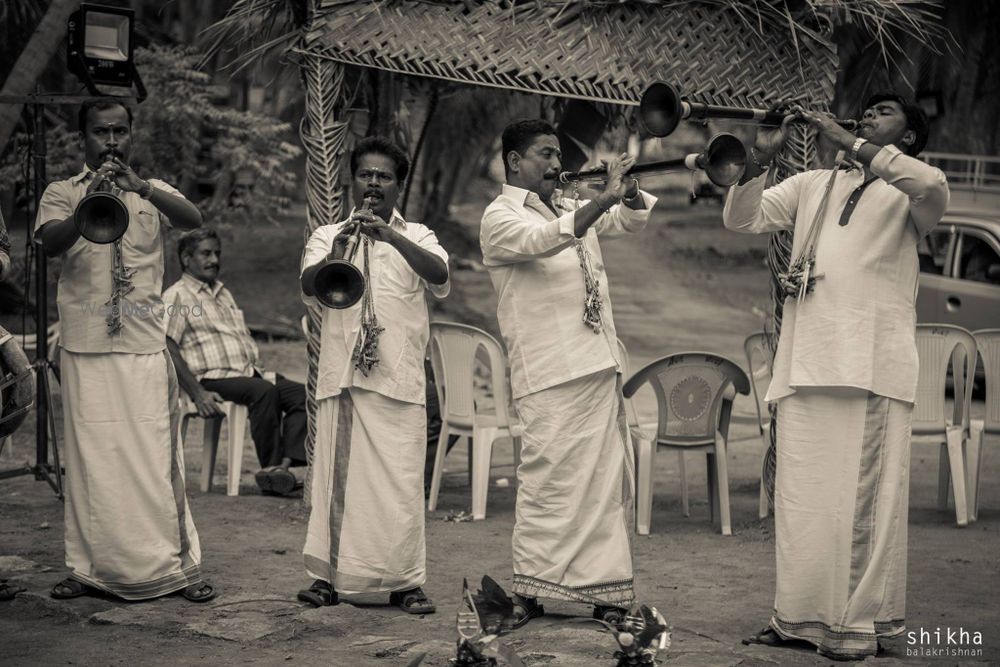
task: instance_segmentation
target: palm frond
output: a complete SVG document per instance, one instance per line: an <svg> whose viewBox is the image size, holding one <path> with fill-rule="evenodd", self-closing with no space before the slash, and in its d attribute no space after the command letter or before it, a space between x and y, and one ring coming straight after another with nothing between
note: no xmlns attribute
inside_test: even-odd
<svg viewBox="0 0 1000 667"><path fill-rule="evenodd" d="M228 66L237 71L283 54L296 42L306 24L308 15L306 6L307 0L236 0L224 18L205 29L199 37L199 42L205 53L201 66L222 51L237 53L236 57Z"/></svg>

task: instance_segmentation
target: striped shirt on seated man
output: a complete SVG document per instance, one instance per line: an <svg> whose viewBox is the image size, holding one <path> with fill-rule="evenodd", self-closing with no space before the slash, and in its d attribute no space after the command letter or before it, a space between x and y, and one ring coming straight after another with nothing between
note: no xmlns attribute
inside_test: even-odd
<svg viewBox="0 0 1000 667"><path fill-rule="evenodd" d="M258 367L259 353L232 294L218 279L221 265L221 241L213 229L200 229L182 237L178 245L178 254L185 273L162 294L167 316L167 342L182 388L191 399L203 418L222 414L219 403L231 401L248 407L252 437L261 469L255 477L263 494L288 495L302 485L290 468L306 465L304 442L306 433L305 386L277 374L272 382Z"/></svg>

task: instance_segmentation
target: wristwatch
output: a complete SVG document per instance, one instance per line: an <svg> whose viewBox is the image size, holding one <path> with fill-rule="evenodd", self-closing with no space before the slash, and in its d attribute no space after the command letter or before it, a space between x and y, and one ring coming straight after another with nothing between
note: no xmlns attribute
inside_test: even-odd
<svg viewBox="0 0 1000 667"><path fill-rule="evenodd" d="M144 181L144 185L138 193L141 198L148 201L152 194L154 189L149 181Z"/></svg>
<svg viewBox="0 0 1000 667"><path fill-rule="evenodd" d="M863 138L857 138L849 152L849 158L852 162L856 162L859 149L860 149L863 144L867 143L867 140Z"/></svg>
<svg viewBox="0 0 1000 667"><path fill-rule="evenodd" d="M638 180L633 177L633 182L636 186L636 190L635 194L630 197L623 197L622 200L623 202L628 203L634 202L636 200L640 193Z"/></svg>

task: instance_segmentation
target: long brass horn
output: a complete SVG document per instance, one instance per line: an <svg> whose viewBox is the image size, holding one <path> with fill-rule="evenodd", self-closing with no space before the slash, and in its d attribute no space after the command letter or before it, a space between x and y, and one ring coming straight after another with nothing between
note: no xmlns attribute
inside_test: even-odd
<svg viewBox="0 0 1000 667"><path fill-rule="evenodd" d="M317 269L313 276L312 292L321 304L332 309L346 309L356 304L364 294L366 286L363 274L352 262L360 241L361 225L359 224L348 241L343 259L330 259ZM366 196L362 210L371 210L371 201Z"/></svg>
<svg viewBox="0 0 1000 667"><path fill-rule="evenodd" d="M673 132L681 120L706 120L710 118L720 118L750 120L764 125L779 126L786 114L758 109L712 105L682 100L675 88L666 82L658 81L648 86L641 96L639 113L642 124L651 135L664 138ZM852 132L857 128L858 122L854 120L834 119L834 121Z"/></svg>
<svg viewBox="0 0 1000 667"><path fill-rule="evenodd" d="M84 197L78 204L74 212L74 222L81 236L96 244L108 244L120 239L125 233L129 224L129 213L127 207L118 197L111 193L111 180L104 176L93 192Z"/></svg>
<svg viewBox="0 0 1000 667"><path fill-rule="evenodd" d="M682 158L637 164L627 171L626 175L634 175L655 172L673 171L686 168L692 170L703 170L711 181L721 187L728 187L737 183L744 173L747 157L745 148L738 138L728 133L721 133L713 137L703 152L689 154ZM578 172L564 172L559 176L562 183L592 180L603 180L607 175L607 168L602 167Z"/></svg>

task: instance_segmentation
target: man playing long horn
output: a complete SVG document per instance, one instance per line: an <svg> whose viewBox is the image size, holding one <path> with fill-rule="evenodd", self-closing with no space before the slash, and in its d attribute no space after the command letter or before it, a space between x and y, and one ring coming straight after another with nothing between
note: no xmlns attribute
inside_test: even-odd
<svg viewBox="0 0 1000 667"><path fill-rule="evenodd" d="M635 161L623 153L609 163L607 185L593 200L582 202L555 197L561 155L555 129L543 120L516 121L503 131L502 148L507 181L502 192L485 210L479 235L483 256L499 298L497 316L510 358L512 395L524 429L513 544L515 627L543 613L538 597L594 604L594 617L614 622L634 600L632 558L634 466L632 446L625 422L619 351L598 235L610 236L639 231L645 226L657 198L639 190L637 181L623 176Z"/></svg>
<svg viewBox="0 0 1000 667"><path fill-rule="evenodd" d="M424 356L429 337L427 291L441 299L450 291L448 256L429 227L404 220L394 206L410 166L405 151L386 139L373 136L359 142L351 156L352 190L355 208L344 222L319 227L308 240L302 263L303 301L314 306L318 303L315 276L327 259L344 259L349 237L360 227L362 248L354 256L365 277L365 292L360 302L349 308L324 308L317 385L317 442L312 464L311 511L304 551L305 569L316 581L298 597L316 606L338 604L340 594L389 593L389 602L414 615L436 611L421 587L426 581L423 488L426 436Z"/></svg>
<svg viewBox="0 0 1000 667"><path fill-rule="evenodd" d="M766 400L778 402L775 508L777 581L773 615L767 628L746 642L779 645L788 640L806 640L831 659L860 660L877 652L877 638L898 636L904 631L910 423L917 382L918 360L915 338L915 299L918 275L917 242L939 222L950 200L945 174L915 158L926 142L929 127L923 111L894 94L881 94L868 101L856 137L822 114L803 110L787 117L780 128L758 130L745 177L730 190L723 214L726 227L746 234L794 229L791 270L781 278L791 296L784 301L783 323ZM765 191L766 169L787 138L789 121L798 114L849 157L850 169L804 171Z"/></svg>
<svg viewBox="0 0 1000 667"><path fill-rule="evenodd" d="M163 302L160 298L164 266L162 248L165 225L188 229L201 226L201 213L181 193L161 180L142 180L129 165L132 137L132 112L119 101L100 100L83 104L78 119L87 164L77 176L50 184L41 198L34 237L48 257L63 255L57 298L60 321L60 360L65 439L66 493L65 520L66 563L72 574L52 589L52 598L73 598L95 588L129 600L142 600L180 591L189 601L210 601L217 593L200 577L200 542L185 497L183 452L177 439L178 383L166 346ZM80 236L75 207L106 177L114 183L115 194L128 210L129 223L122 239L106 244L93 243Z"/></svg>

